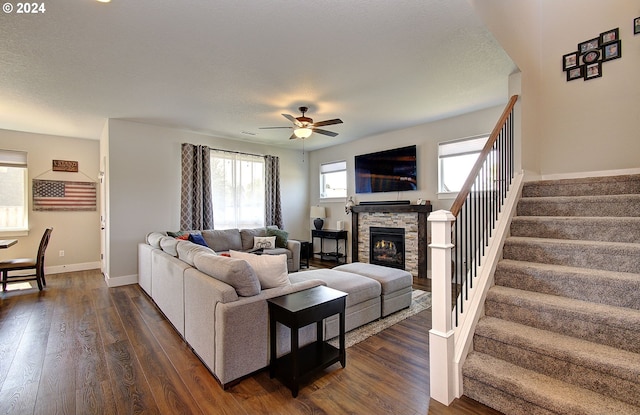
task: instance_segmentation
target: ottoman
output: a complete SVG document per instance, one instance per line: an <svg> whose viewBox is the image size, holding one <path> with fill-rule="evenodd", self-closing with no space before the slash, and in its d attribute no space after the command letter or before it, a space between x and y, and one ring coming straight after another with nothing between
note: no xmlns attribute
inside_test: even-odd
<svg viewBox="0 0 640 415"><path fill-rule="evenodd" d="M380 318L381 286L376 280L357 274L329 269L319 269L294 273L289 275L291 282L295 282L311 280L321 280L329 287L348 293L346 300L345 323L347 332L365 324ZM327 340L339 335L339 326L338 315L325 319L324 335Z"/></svg>
<svg viewBox="0 0 640 415"><path fill-rule="evenodd" d="M333 270L348 272L361 275L375 280L379 282L381 286L381 317L385 317L390 314L410 306L412 299L412 285L413 279L411 273L400 269L387 267L366 263L356 262L335 267Z"/></svg>

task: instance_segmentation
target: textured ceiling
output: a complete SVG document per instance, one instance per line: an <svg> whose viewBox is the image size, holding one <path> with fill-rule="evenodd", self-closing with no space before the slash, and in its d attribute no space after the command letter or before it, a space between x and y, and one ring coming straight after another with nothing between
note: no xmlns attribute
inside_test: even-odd
<svg viewBox="0 0 640 415"><path fill-rule="evenodd" d="M127 119L271 145L291 146L290 130L262 130L258 127L290 125L281 112L299 116L298 106L309 106L307 115L319 121L339 117L345 123L325 128L340 133L334 138L315 134L306 140L307 148L314 149L507 102L507 77L516 67L478 18L467 0L249 0L237 1L113 0L109 5L87 0L45 1L46 11L38 15L0 14L0 128L57 135L98 139L107 118Z"/></svg>

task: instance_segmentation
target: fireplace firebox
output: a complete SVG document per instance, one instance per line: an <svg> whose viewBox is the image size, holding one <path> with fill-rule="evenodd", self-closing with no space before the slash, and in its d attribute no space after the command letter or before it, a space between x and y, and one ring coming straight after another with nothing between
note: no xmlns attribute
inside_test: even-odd
<svg viewBox="0 0 640 415"><path fill-rule="evenodd" d="M370 245L369 263L380 265L396 268L405 269L405 228L376 227L369 227Z"/></svg>

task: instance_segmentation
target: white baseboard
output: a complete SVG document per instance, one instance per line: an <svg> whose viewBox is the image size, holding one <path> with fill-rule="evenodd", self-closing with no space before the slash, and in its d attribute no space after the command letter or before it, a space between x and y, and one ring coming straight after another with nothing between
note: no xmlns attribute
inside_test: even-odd
<svg viewBox="0 0 640 415"><path fill-rule="evenodd" d="M609 170L601 171L597 171L583 172L571 173L549 174L540 176L541 180L550 180L573 179L577 179L593 177L602 177L624 175L629 175L640 174L640 168L634 168L630 169Z"/></svg>
<svg viewBox="0 0 640 415"><path fill-rule="evenodd" d="M114 287L134 284L138 283L138 276L137 274L115 277L110 277L107 273L103 273L105 277L105 281L108 287Z"/></svg>
<svg viewBox="0 0 640 415"><path fill-rule="evenodd" d="M100 269L101 265L100 261L95 261L97 262L92 262L62 265L45 267L45 274L56 274L68 272L81 271L97 269Z"/></svg>

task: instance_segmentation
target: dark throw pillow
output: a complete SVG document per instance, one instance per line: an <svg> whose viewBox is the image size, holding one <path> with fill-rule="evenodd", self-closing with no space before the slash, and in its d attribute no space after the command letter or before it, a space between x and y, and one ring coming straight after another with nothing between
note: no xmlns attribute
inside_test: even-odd
<svg viewBox="0 0 640 415"><path fill-rule="evenodd" d="M281 248L287 248L288 236L288 232L284 231L284 230L268 228L266 234L267 232L267 236L276 236L276 247Z"/></svg>
<svg viewBox="0 0 640 415"><path fill-rule="evenodd" d="M200 234L193 233L189 235L189 241L203 246L208 247L208 246L201 234Z"/></svg>

